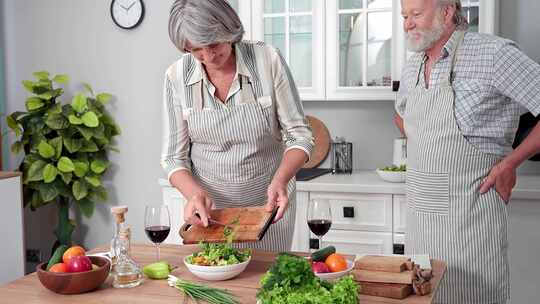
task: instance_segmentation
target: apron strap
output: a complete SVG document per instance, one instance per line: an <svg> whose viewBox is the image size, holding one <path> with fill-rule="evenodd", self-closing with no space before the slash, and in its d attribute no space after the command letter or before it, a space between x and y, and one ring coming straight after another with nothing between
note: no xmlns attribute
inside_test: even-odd
<svg viewBox="0 0 540 304"><path fill-rule="evenodd" d="M448 68L447 74L445 77L445 85L451 86L453 73L457 60L457 55L459 47L462 43L464 39L465 32L460 30L459 32L458 30L458 36L459 34L457 41L453 47L450 54L452 55L451 62L449 70Z"/></svg>

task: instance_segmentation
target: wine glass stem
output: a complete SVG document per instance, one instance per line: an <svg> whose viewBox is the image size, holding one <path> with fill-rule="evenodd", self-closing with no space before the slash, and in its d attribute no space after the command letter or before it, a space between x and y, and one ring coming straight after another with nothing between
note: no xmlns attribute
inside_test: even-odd
<svg viewBox="0 0 540 304"><path fill-rule="evenodd" d="M156 243L156 258L157 262L159 262L160 256L160 244L158 243Z"/></svg>
<svg viewBox="0 0 540 304"><path fill-rule="evenodd" d="M323 248L322 243L322 236L318 236L318 241L319 239L318 245L319 249L322 249Z"/></svg>

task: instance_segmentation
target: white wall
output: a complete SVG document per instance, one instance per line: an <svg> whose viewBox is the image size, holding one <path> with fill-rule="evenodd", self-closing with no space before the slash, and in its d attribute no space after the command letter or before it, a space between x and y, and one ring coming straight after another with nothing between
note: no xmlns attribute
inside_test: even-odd
<svg viewBox="0 0 540 304"><path fill-rule="evenodd" d="M159 163L161 124L160 116L163 72L179 56L167 36L168 9L172 0L146 0L146 17L140 27L132 31L121 30L114 25L109 16L109 0L84 1L80 0L0 0L3 10L1 18L5 33L5 52L7 112L23 109L26 95L20 84L21 80L30 78L34 71L45 69L55 73L68 73L72 79L71 92L81 89L80 82L85 81L93 85L96 91L108 91L117 97L110 110L124 131L118 142L121 152L110 157L115 166L108 178L114 186L109 204L100 204L91 220L82 219L77 230L76 239L89 248L108 242L112 231L112 222L109 212L110 204L127 204L130 208L127 219L133 225L134 240L146 241L143 230L144 204L161 200L157 179L163 176ZM317 116L325 122L333 136L343 136L354 143L354 168L359 169L371 169L392 162L392 140L399 134L391 123L393 104L387 101L375 102L311 102L305 103L306 113ZM536 38L539 31L535 13L539 11L538 0L503 1L501 23L502 35L518 41L533 59L540 61L540 41ZM47 208L28 215L30 226L27 231L34 236L27 247L37 246L41 238L44 255L48 256L51 244L45 235L49 230L52 234L51 220L54 216L54 208ZM540 164L527 163L520 171L527 173L540 173ZM11 169L18 165L18 159L11 159Z"/></svg>

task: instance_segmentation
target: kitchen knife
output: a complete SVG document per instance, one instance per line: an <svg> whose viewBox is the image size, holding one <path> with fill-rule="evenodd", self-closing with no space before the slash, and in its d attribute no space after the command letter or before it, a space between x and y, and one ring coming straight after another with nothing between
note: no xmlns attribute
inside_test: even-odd
<svg viewBox="0 0 540 304"><path fill-rule="evenodd" d="M259 241L263 239L263 238L270 226L273 222L277 214L278 208L279 207L275 207L272 212L270 216L265 224L262 229L258 236L258 239Z"/></svg>

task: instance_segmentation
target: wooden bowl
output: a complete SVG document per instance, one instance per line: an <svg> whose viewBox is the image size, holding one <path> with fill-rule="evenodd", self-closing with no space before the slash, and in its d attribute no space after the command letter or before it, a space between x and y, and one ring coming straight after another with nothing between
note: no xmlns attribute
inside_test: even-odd
<svg viewBox="0 0 540 304"><path fill-rule="evenodd" d="M106 257L93 256L89 256L92 263L99 267L97 268L86 272L68 273L57 273L46 271L47 262L41 263L35 268L40 282L48 289L56 293L65 294L77 294L87 292L96 289L107 279L110 269L110 262Z"/></svg>

